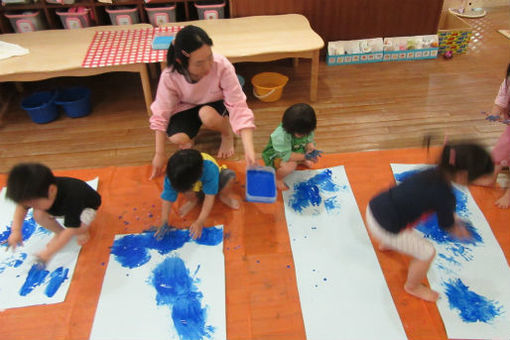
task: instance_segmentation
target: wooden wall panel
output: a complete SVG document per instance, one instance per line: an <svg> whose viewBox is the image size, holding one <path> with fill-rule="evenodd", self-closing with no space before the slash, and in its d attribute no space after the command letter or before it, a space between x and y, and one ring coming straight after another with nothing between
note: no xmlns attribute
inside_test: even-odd
<svg viewBox="0 0 510 340"><path fill-rule="evenodd" d="M308 18L312 27L325 41L357 39L375 37L383 37L428 34L436 33L440 15L444 0L309 0L230 0L231 17L239 17L257 15L269 15L295 13L303 14Z"/></svg>

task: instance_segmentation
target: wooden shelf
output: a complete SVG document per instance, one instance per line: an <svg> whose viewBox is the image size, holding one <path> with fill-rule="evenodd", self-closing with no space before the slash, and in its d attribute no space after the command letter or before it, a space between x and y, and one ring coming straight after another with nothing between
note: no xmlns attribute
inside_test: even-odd
<svg viewBox="0 0 510 340"><path fill-rule="evenodd" d="M90 8L93 18L90 25L110 25L111 23L108 13L106 13L105 8L116 6L137 6L140 22L149 22L145 7L147 5L144 0L115 1L111 4L99 2L95 0L79 0L75 3L71 4L58 4L48 3L44 0L39 0L38 2L27 4L7 4L0 7L0 33L13 33L14 31L10 23L9 19L5 17L5 13L11 12L19 12L31 10L40 10L44 19L48 29L64 29L56 12L58 9L66 9L80 6ZM193 6L194 0L151 0L149 4L176 4L176 22L194 20L198 19L196 11ZM226 7L224 16L228 17L228 11Z"/></svg>

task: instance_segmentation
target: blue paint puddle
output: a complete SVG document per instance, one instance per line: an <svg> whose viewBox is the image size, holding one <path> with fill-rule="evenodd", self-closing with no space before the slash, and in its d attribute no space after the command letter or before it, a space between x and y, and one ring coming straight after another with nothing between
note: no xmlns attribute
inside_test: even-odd
<svg viewBox="0 0 510 340"><path fill-rule="evenodd" d="M442 282L446 289L446 294L448 298L450 308L458 310L460 316L464 322L470 323L479 322L490 323L495 318L503 313L503 309L499 302L491 300L476 293L469 289L459 278L448 282Z"/></svg>
<svg viewBox="0 0 510 340"><path fill-rule="evenodd" d="M34 263L31 268L25 281L19 292L19 295L25 296L32 292L35 288L43 284L45 279L50 272L42 268L38 265Z"/></svg>
<svg viewBox="0 0 510 340"><path fill-rule="evenodd" d="M153 270L153 275L150 282L157 291L156 299L157 305L165 305L171 308L172 319L175 327L181 339L195 340L203 339L205 337L210 338L214 332L214 327L206 325L206 319L207 313L206 308L201 306L201 302L203 295L194 283L194 281L185 265L183 260L177 257L171 257L166 259Z"/></svg>
<svg viewBox="0 0 510 340"><path fill-rule="evenodd" d="M51 297L55 296L54 295L58 290L64 281L68 279L68 275L69 269L67 268L59 267L54 271L50 274L48 286L47 284L45 291L46 296Z"/></svg>
<svg viewBox="0 0 510 340"><path fill-rule="evenodd" d="M294 192L289 200L289 206L295 211L301 214L305 208L312 207L320 207L323 201L320 193L329 192L337 192L340 188L333 182L332 175L332 171L328 169L303 182L298 183L294 185ZM326 209L336 208L334 200L329 200ZM314 211L314 215L319 214L319 211Z"/></svg>
<svg viewBox="0 0 510 340"><path fill-rule="evenodd" d="M177 229L172 229L159 241L154 238L154 232L145 232L141 234L137 234L127 235L116 240L111 248L111 252L122 266L130 269L138 267L148 262L151 258L149 250L156 250L159 254L164 255L180 248L186 243L192 240L189 234L189 230ZM194 242L203 245L213 246L222 242L223 236L223 231L221 228L212 227L203 229L201 237Z"/></svg>

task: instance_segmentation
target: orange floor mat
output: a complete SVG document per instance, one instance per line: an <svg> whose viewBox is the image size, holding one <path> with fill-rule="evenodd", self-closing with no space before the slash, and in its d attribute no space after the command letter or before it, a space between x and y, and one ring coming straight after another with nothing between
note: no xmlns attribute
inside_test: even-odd
<svg viewBox="0 0 510 340"><path fill-rule="evenodd" d="M233 211L217 201L208 221L208 225L225 224L224 246L226 277L227 334L229 340L252 339L305 340L305 334L281 195L275 204L243 202L239 210ZM160 221L159 198L163 178L149 182L150 166L55 171L55 175L76 177L86 180L99 176L99 191L103 198L103 203L93 227L90 241L81 251L66 300L59 304L12 309L0 313L1 339L22 339L54 340L61 339L88 339L90 333L114 234L137 233ZM385 151L324 155L316 168L344 165L359 208L363 215L368 202L373 195L394 183L389 163L432 163L437 149L428 154L423 148ZM377 255L407 335L409 339L438 340L447 338L436 304L424 302L405 293L403 289L408 261L404 256L391 252L382 253L376 250ZM508 260L510 256L510 229L508 225L509 210L500 210L493 203L502 193L503 189L472 187L471 192L488 221ZM235 190L240 199L244 197L244 165L239 162L226 162L239 176ZM191 216L184 220L178 220L178 225L190 224ZM0 176L0 185L5 185L5 176Z"/></svg>

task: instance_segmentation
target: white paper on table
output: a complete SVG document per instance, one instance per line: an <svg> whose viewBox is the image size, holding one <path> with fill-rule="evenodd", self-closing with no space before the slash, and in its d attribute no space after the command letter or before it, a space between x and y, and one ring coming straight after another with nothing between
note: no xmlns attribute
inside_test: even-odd
<svg viewBox="0 0 510 340"><path fill-rule="evenodd" d="M43 249L53 236L51 232L36 224L33 218L32 208L30 209L25 220L23 231L34 231L27 240L24 236L23 246L17 247L15 251L10 250L6 251L7 244L0 246L0 305L0 309L4 309L44 304L52 304L64 301L73 275L79 253L81 248L74 239L73 239L51 259L44 270L48 271L43 280L34 280L34 276L28 275L36 260L35 254ZM0 194L0 239L6 239L10 233L10 228L16 204L5 198L6 188L3 188ZM92 188L97 189L98 178L87 182ZM38 286L34 281L41 281ZM63 225L63 220L57 220ZM42 270L38 270L39 276Z"/></svg>
<svg viewBox="0 0 510 340"><path fill-rule="evenodd" d="M454 185L457 202L457 213L467 224L474 233L476 242L467 243L458 241L451 238L444 239L445 233L440 231L436 223L431 221L418 224L417 229L434 244L437 254L427 276L431 288L439 292L441 296L437 303L449 339L510 339L510 270L505 257L487 221L467 188L462 186ZM391 164L392 170L397 181L431 165Z"/></svg>
<svg viewBox="0 0 510 340"><path fill-rule="evenodd" d="M355 200L343 166L337 166L330 169L297 171L286 177L285 181L290 189L283 192L285 211L296 272L297 282L307 339L312 340L349 340L353 339L376 340L395 340L407 338Z"/></svg>
<svg viewBox="0 0 510 340"><path fill-rule="evenodd" d="M115 254L111 254L106 272L90 337L91 340L98 340L102 339L115 340L145 339L143 340L197 339L202 337L186 337L176 329L172 316L175 311L176 305L170 303L158 305L156 286L153 282L155 268L159 267L165 261L176 259L184 261L187 273L186 278L179 277L178 282L189 278L193 283L193 292L200 292L197 297L201 307L205 312L205 322L202 327L193 327L193 323L188 320L180 320L184 324L189 324L191 329L183 334L197 334L197 329L207 334L203 339L226 339L225 292L225 280L223 246L223 226L216 226L220 234L221 242L213 246L209 245L197 244L193 240L189 240L180 247L167 253L160 254L157 249L152 249L144 246L142 240L140 248L146 249L147 262L132 268L125 267ZM140 237L148 236L152 238L152 232L142 234L116 235L113 250L120 240L125 236ZM163 283L171 289L175 289L175 282ZM127 256L131 257L131 250L125 249ZM187 305L185 293L183 297L183 306ZM181 231L188 234L187 230Z"/></svg>

